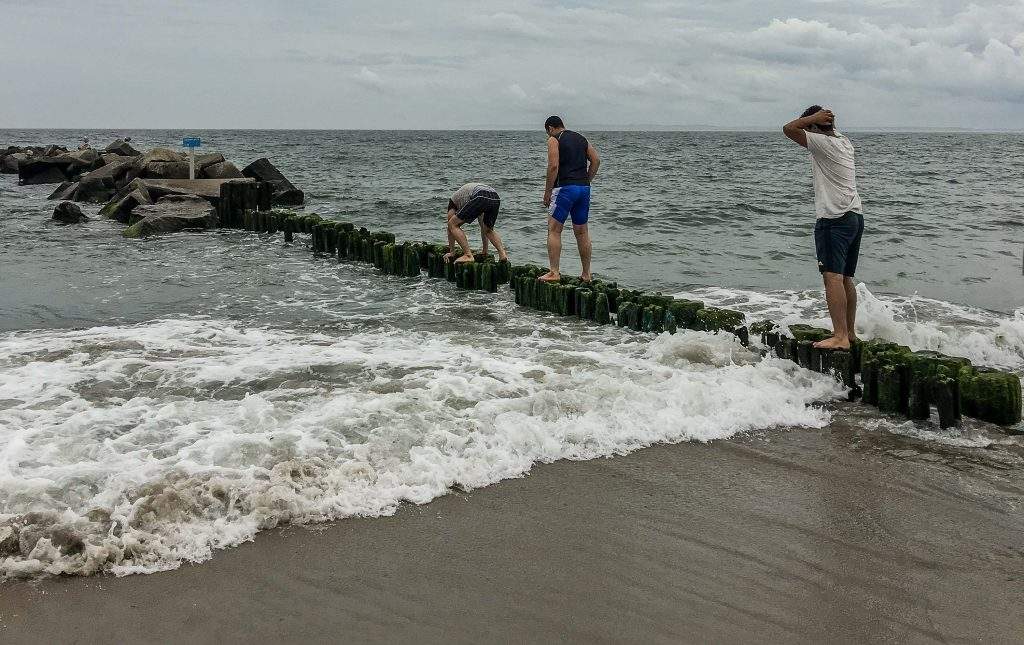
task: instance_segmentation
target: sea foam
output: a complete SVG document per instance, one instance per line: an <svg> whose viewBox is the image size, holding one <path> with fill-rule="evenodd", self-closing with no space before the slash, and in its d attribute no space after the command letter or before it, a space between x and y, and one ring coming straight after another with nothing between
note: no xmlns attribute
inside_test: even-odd
<svg viewBox="0 0 1024 645"><path fill-rule="evenodd" d="M876 296L864 283L857 285L859 303L856 333L863 339L881 338L904 344L916 350L930 350L967 358L979 365L998 367L1024 373L1024 307L1009 314L1001 314L980 309L916 296ZM764 292L722 288L704 288L676 295L704 300L708 305L725 306L746 312L749 320L768 319L785 325L800 323L832 328L821 290Z"/></svg>
<svg viewBox="0 0 1024 645"><path fill-rule="evenodd" d="M252 539L259 530L279 525L392 514L402 502L425 503L453 488L472 489L526 474L534 464L564 459L581 460L626 453L659 442L712 441L746 431L781 426L822 427L830 417L817 403L843 395L833 380L775 359L762 360L727 336L690 332L657 338L540 322L532 335L421 332L393 329L301 332L213 319L162 319L143 324L0 334L0 572L7 576L154 572L210 558L214 550Z"/></svg>

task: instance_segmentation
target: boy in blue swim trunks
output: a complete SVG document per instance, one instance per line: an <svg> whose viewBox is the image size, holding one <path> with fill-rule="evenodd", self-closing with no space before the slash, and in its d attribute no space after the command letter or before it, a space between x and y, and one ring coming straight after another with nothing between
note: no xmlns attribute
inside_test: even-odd
<svg viewBox="0 0 1024 645"><path fill-rule="evenodd" d="M582 280L589 283L592 279L591 268L592 246L588 228L590 200L590 185L597 173L600 165L600 159L596 150L581 134L566 129L560 116L551 116L545 123L545 129L548 135L548 160L546 184L543 201L549 212L547 245L550 267L550 271L538 279L556 283L560 278L561 237L566 219L571 219L582 264Z"/></svg>

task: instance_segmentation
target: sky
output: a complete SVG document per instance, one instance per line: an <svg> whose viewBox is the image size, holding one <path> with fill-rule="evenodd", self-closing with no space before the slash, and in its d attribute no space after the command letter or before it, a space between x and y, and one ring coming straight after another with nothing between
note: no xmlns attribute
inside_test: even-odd
<svg viewBox="0 0 1024 645"><path fill-rule="evenodd" d="M1024 0L965 2L958 0L516 0L465 2L450 0L397 1L393 0L161 2L150 0L0 0L4 26L0 47L0 128L35 127L98 128L438 129L536 127L549 114L562 114L570 125L776 127L815 102L835 109L839 123L851 127L1024 129Z"/></svg>

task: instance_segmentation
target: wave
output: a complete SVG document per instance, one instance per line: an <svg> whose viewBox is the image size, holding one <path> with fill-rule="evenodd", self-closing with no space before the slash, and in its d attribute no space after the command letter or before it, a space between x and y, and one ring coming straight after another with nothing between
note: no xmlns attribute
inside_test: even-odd
<svg viewBox="0 0 1024 645"><path fill-rule="evenodd" d="M453 489L472 489L527 473L534 463L620 455L657 442L708 441L775 426L823 427L830 415L814 403L843 395L832 380L775 359L764 360L724 335L689 333L656 337L622 334L539 319L532 335L404 331L388 327L371 331L299 332L207 319L164 319L141 324L70 330L16 332L0 335L0 560L2 575L149 573L209 559L214 550L240 544L273 525L392 514L402 502L424 503Z"/></svg>
<svg viewBox="0 0 1024 645"><path fill-rule="evenodd" d="M1009 314L1001 314L977 308L916 296L875 296L865 283L857 285L859 306L857 324L857 334L863 339L882 338L906 345L916 350L930 350L967 358L976 364L1003 368L1024 374L1024 307ZM681 293L677 296L702 299L709 304L728 307L743 311L752 319L765 318L785 325L800 323L832 328L821 290L759 292L739 289L717 288L702 288Z"/></svg>

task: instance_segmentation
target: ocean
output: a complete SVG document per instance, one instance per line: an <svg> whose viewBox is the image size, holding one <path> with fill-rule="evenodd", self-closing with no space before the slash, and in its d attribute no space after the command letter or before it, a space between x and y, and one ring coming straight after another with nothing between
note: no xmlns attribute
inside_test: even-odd
<svg viewBox="0 0 1024 645"><path fill-rule="evenodd" d="M97 219L78 227L51 223L50 186L19 187L15 176L1 175L0 197L0 576L154 572L204 560L275 525L393 514L402 502L424 503L450 491L477 488L528 473L534 464L620 455L657 443L724 440L739 434L821 428L841 418L870 432L1003 454L1015 464L1024 456L1024 441L972 421L953 431L861 411L849 418L840 387L827 378L740 346L733 338L694 332L658 336L593 325L516 308L509 295L459 292L446 282L382 276L371 267L312 257L304 235L288 246L279 237L229 230L126 241L118 223ZM595 272L625 285L704 300L784 323L827 322L813 254L813 202L807 153L775 132L587 132L603 158L592 210ZM1024 135L1014 134L853 133L867 225L860 271L860 333L959 356L1024 374ZM544 264L546 215L541 203L545 134L538 132L81 131L0 130L0 145L75 144L86 136L96 146L127 134L136 148L175 147L185 134L202 136L205 151L221 152L240 166L265 155L307 195L305 210L413 240L443 240L443 214L450 193L467 181L489 182L503 198L497 227L514 261ZM579 271L572 234L565 232L563 271ZM4 525L21 526L17 544L4 543Z"/></svg>

